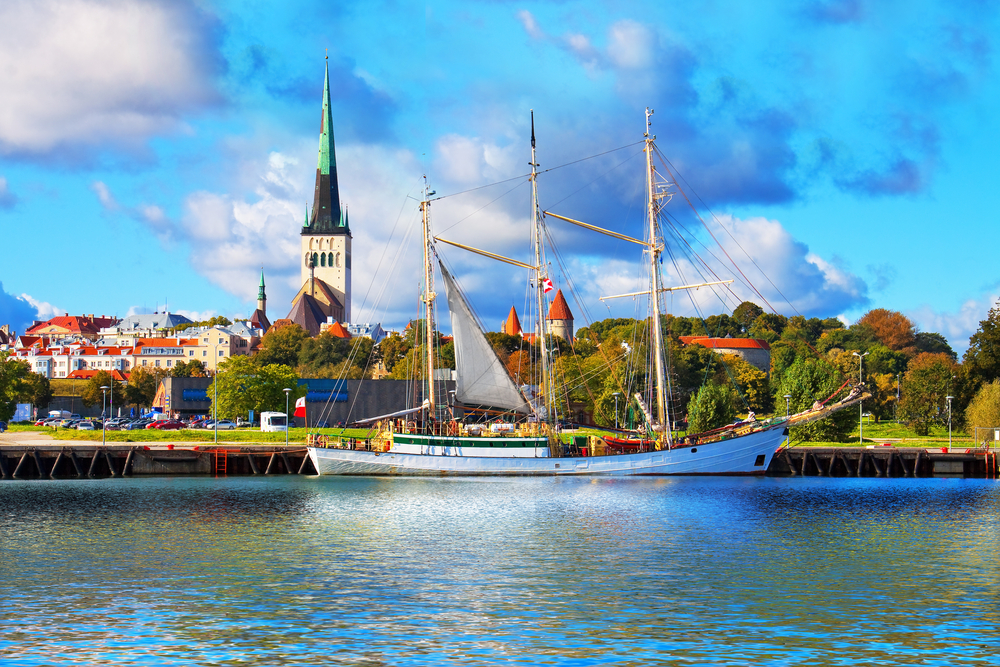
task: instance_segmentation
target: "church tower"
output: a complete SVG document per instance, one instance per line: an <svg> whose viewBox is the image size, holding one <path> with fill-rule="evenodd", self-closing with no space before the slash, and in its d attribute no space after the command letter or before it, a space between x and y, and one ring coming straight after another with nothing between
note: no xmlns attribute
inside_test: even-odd
<svg viewBox="0 0 1000 667"><path fill-rule="evenodd" d="M303 285L293 302L298 302L305 294L313 297L326 316L332 316L338 321L351 321L351 236L346 208L342 207L339 194L330 94L329 69L327 58L318 158L313 206L301 231L301 273Z"/></svg>

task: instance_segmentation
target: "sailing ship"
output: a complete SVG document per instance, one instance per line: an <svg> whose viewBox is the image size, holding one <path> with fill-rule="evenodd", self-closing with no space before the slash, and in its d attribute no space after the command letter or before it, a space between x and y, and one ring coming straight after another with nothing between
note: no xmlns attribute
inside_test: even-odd
<svg viewBox="0 0 1000 667"><path fill-rule="evenodd" d="M319 475L459 476L664 475L763 475L788 434L789 423L820 418L853 402L853 395L832 406L819 406L805 414L759 421L752 419L677 440L671 432L659 301L663 293L715 284L663 287L658 269L663 245L658 233L658 219L666 194L653 163L654 142L647 108L645 140L646 190L646 239L636 239L547 212L554 217L643 246L649 269L649 290L605 298L647 296L651 305L650 322L654 377L651 407L639 392L633 398L645 418L644 431L627 438L590 436L564 442L557 425L552 363L545 351L544 313L546 278L544 274L542 215L538 203L534 126L532 117L531 168L534 264L531 265L432 236L429 219L430 195L426 188L421 203L424 263L423 330L426 376L433 379L435 333L433 319L435 294L433 284L437 241L450 244L530 270L538 309L536 337L543 342L541 358L541 398L531 399L513 380L479 324L454 277L438 258L439 269L445 286L455 345L456 379L455 399L464 405L488 406L518 416L514 422L468 424L456 419L446 401L440 401L430 380L422 406L376 418L371 437L363 439L335 438L310 445L307 451Z"/></svg>

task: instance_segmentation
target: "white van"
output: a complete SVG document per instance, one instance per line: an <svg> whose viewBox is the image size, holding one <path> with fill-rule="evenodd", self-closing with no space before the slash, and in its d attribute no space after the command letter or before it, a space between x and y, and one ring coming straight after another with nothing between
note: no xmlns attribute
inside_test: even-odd
<svg viewBox="0 0 1000 667"><path fill-rule="evenodd" d="M287 431L288 427L286 414L282 412L262 412L260 415L260 430L263 432L280 432Z"/></svg>

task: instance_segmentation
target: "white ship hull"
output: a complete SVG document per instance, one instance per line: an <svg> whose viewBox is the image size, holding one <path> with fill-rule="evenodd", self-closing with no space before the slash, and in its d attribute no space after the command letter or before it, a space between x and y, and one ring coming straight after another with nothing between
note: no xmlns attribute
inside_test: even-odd
<svg viewBox="0 0 1000 667"><path fill-rule="evenodd" d="M512 452L497 457L495 449L460 447L436 447L429 449L435 453L409 453L393 449L381 453L332 448L308 447L309 455L319 475L406 476L548 476L571 475L608 476L659 475L763 475L785 437L784 424L772 428L716 442L668 450L602 456L550 457L547 448L525 448L516 455Z"/></svg>

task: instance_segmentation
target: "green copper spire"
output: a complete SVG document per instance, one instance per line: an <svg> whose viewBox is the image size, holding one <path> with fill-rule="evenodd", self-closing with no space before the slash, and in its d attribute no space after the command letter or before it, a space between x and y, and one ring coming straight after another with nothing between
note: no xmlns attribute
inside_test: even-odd
<svg viewBox="0 0 1000 667"><path fill-rule="evenodd" d="M330 97L329 68L327 59L325 80L315 189L313 207L307 223L302 230L302 234L351 234L343 215L339 196L331 104Z"/></svg>
<svg viewBox="0 0 1000 667"><path fill-rule="evenodd" d="M258 297L258 301L266 300L265 291L265 286L263 268L261 270L261 275L259 284Z"/></svg>

